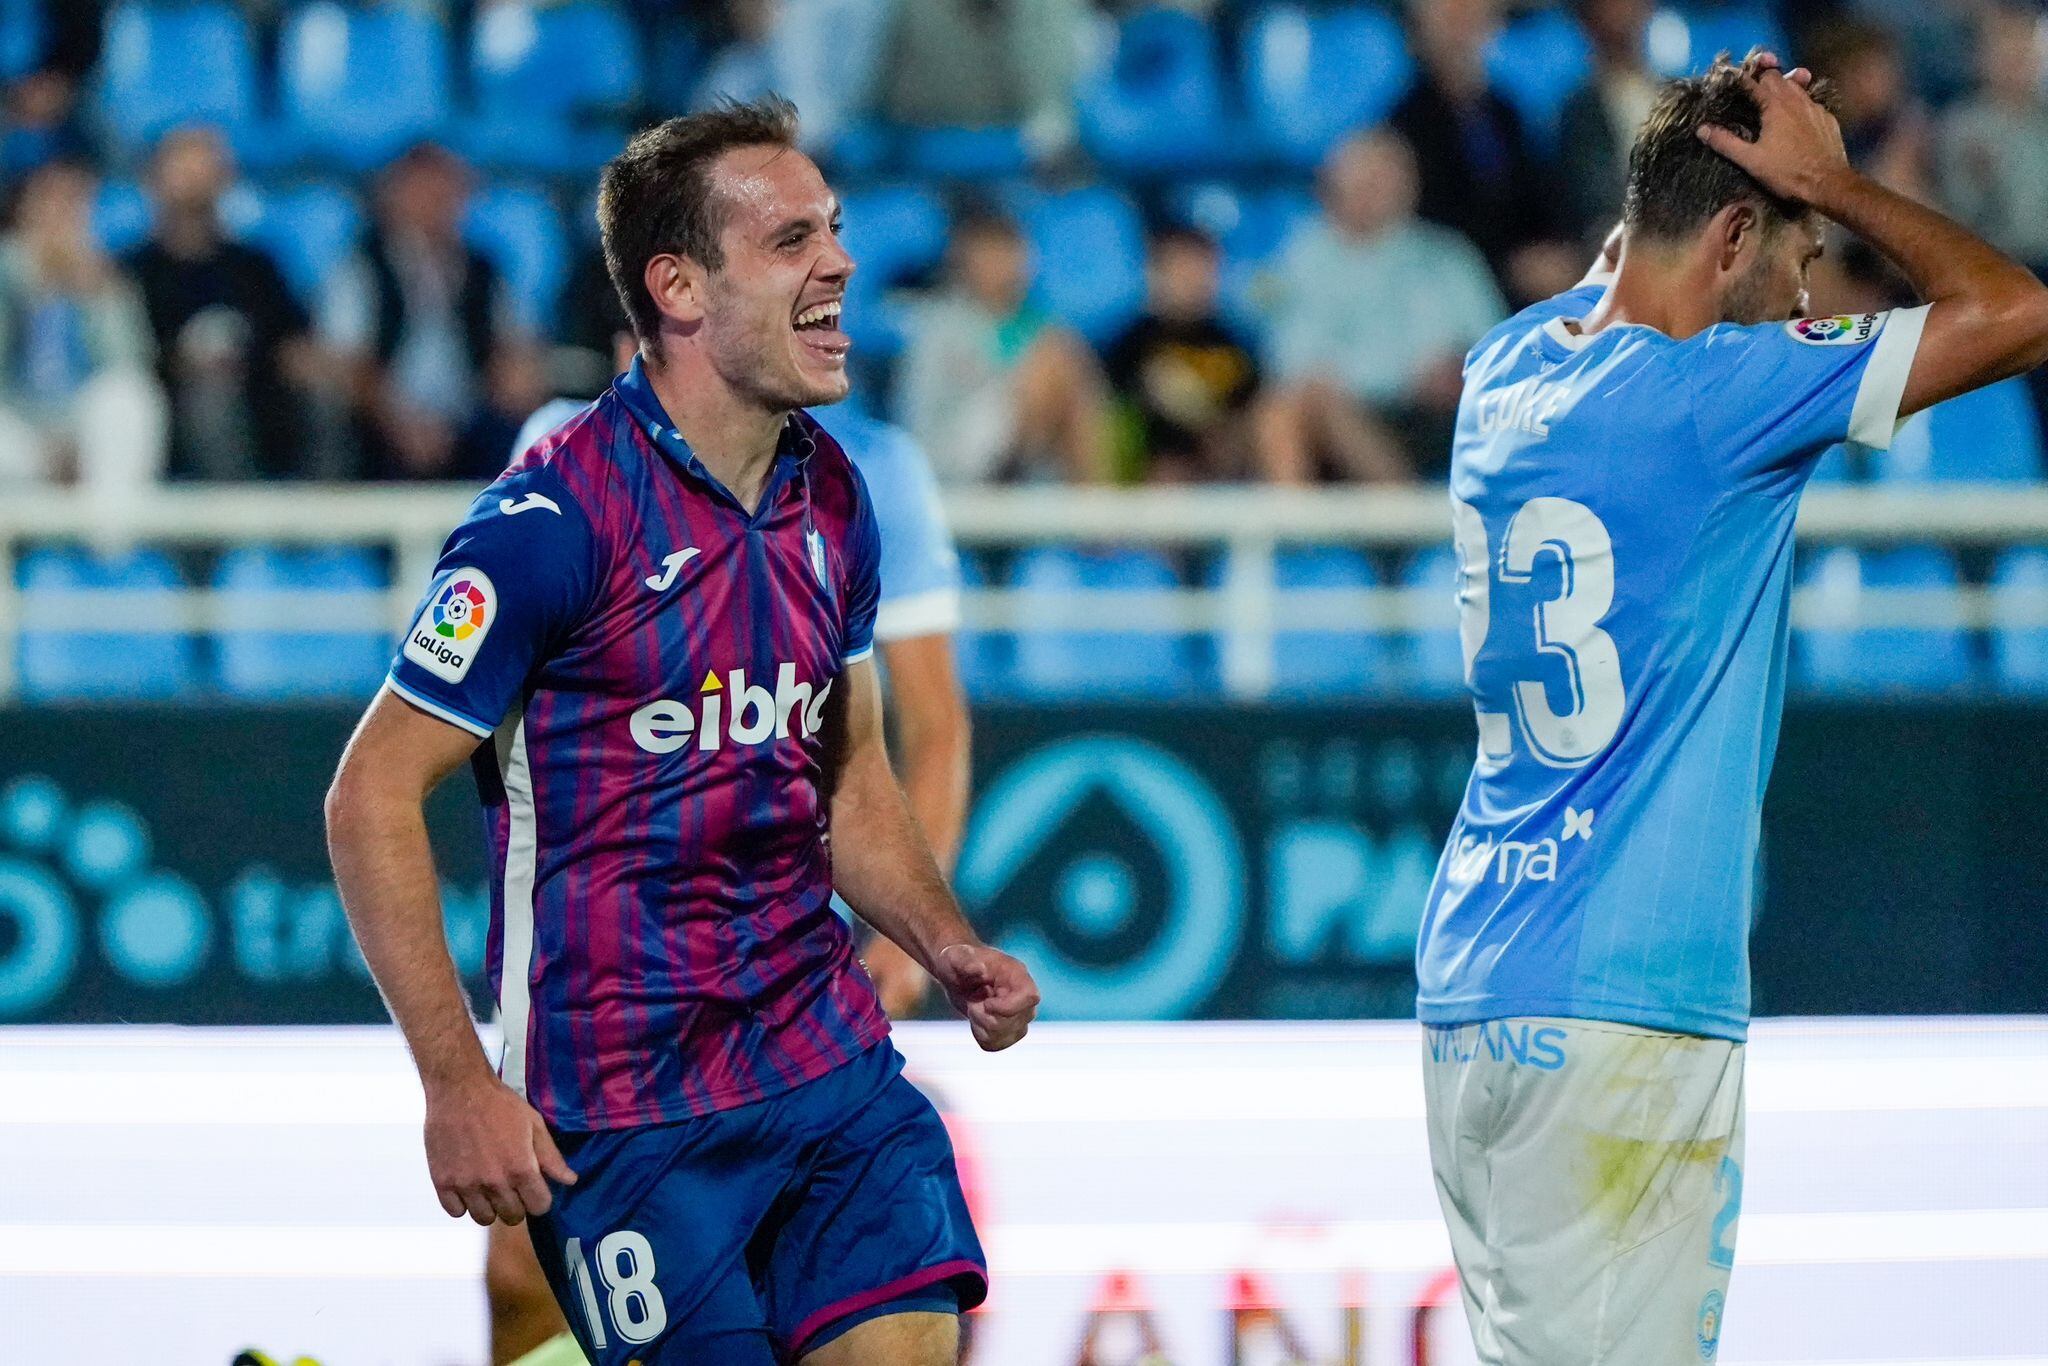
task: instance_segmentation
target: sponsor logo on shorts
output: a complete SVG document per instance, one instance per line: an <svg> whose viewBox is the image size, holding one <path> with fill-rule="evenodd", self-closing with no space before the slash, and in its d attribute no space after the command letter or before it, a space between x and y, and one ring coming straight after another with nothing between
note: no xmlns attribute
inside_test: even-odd
<svg viewBox="0 0 2048 1366"><path fill-rule="evenodd" d="M1708 1292L1701 1305L1696 1331L1696 1341L1702 1361L1713 1361L1717 1353L1723 1318L1724 1296L1718 1288Z"/></svg>
<svg viewBox="0 0 2048 1366"><path fill-rule="evenodd" d="M404 656L446 681L458 682L466 676L477 652L500 612L495 588L488 576L478 569L464 568L455 570L414 625L404 647Z"/></svg>
<svg viewBox="0 0 2048 1366"><path fill-rule="evenodd" d="M1854 345L1868 341L1878 329L1881 313L1872 312L1861 315L1838 315L1797 319L1787 322L1786 329L1800 342L1813 345Z"/></svg>
<svg viewBox="0 0 2048 1366"><path fill-rule="evenodd" d="M1527 1022L1497 1020L1468 1025L1428 1028L1427 1033L1432 1062L1468 1064L1485 1055L1493 1061L1551 1071L1559 1070L1569 1061L1564 1046L1569 1037L1566 1030L1557 1026L1534 1026Z"/></svg>

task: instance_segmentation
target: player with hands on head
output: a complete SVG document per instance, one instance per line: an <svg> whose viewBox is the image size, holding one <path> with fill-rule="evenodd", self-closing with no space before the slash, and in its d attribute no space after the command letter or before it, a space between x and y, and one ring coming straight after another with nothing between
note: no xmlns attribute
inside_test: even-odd
<svg viewBox="0 0 2048 1366"><path fill-rule="evenodd" d="M2048 360L2048 288L1963 227L1853 170L1820 82L1763 52L1666 86L1633 146L1617 267L1498 326L1468 355L1450 475L1461 631L1479 753L1425 907L1417 960L1431 1159L1480 1360L1491 1366L1696 1366L1717 1356L1741 1211L1749 960L1761 810L1782 711L1797 500L1823 452L1843 441L1885 448L1901 418ZM1862 316L1805 317L1807 270L1823 249L1824 219L1856 233L1896 265L1924 303Z"/></svg>

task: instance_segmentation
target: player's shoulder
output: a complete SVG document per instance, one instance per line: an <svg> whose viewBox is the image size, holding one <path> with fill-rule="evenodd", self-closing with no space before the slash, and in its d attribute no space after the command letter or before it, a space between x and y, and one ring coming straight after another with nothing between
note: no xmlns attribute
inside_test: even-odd
<svg viewBox="0 0 2048 1366"><path fill-rule="evenodd" d="M1553 322L1585 317L1599 301L1606 287L1604 283L1580 284L1563 293L1527 306L1495 325L1477 341L1467 354L1466 366L1468 370L1484 366L1520 345L1530 342Z"/></svg>
<svg viewBox="0 0 2048 1366"><path fill-rule="evenodd" d="M1839 348L1867 346L1877 341L1891 316L1889 311L1870 311L1861 313L1803 317L1750 324L1725 322L1706 328L1680 345L1697 355L1728 357L1762 348L1792 356L1802 354L1800 348Z"/></svg>
<svg viewBox="0 0 2048 1366"><path fill-rule="evenodd" d="M804 475L815 512L826 519L850 524L858 519L860 510L869 500L866 482L845 442L808 410L798 410L791 415L795 448L804 466Z"/></svg>
<svg viewBox="0 0 2048 1366"><path fill-rule="evenodd" d="M879 502L887 501L893 492L904 492L930 478L929 462L916 441L907 430L843 404L810 415L819 426L837 441Z"/></svg>

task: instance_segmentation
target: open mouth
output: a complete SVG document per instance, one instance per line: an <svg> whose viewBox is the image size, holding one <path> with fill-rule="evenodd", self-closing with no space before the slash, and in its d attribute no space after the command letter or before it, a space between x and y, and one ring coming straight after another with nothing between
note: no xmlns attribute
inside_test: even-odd
<svg viewBox="0 0 2048 1366"><path fill-rule="evenodd" d="M850 340L840 328L841 301L834 299L813 306L798 313L793 320L793 329L806 346L825 359L833 361L842 360L850 348Z"/></svg>

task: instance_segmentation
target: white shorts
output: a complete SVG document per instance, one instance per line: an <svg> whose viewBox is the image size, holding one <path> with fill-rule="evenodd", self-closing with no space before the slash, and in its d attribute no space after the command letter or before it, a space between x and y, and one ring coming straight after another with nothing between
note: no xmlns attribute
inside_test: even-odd
<svg viewBox="0 0 2048 1366"><path fill-rule="evenodd" d="M1586 1020L1524 1018L1424 1029L1424 1067L1432 1164L1479 1357L1488 1366L1699 1366L1716 1358L1732 1261L1742 1182L1744 1048L1739 1043Z"/></svg>

